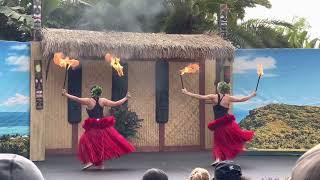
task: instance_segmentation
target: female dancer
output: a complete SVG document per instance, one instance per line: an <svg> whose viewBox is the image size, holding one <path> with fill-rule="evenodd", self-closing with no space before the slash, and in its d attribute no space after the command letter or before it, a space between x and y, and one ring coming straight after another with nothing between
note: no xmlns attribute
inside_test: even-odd
<svg viewBox="0 0 320 180"><path fill-rule="evenodd" d="M221 161L225 160L229 160L235 158L237 154L238 154L244 150L244 144L248 141L252 140L254 135L253 131L242 130L236 122L234 115L228 113L229 108L232 102L244 102L257 95L255 91L251 95L244 97L236 97L230 95L230 85L224 82L220 82L217 88L218 90L218 94L201 95L188 92L185 88L181 90L185 94L198 99L207 100L213 100L214 104L213 110L215 115L215 120L208 124L208 128L212 131L214 131L212 155L217 160L211 165L214 165Z"/></svg>
<svg viewBox="0 0 320 180"><path fill-rule="evenodd" d="M103 162L106 160L119 157L122 155L130 153L136 150L122 135L120 135L114 127L115 121L114 116L103 117L103 110L104 106L115 107L113 106L118 106L126 102L130 96L129 94L121 100L115 102L104 98L100 98L103 89L99 86L93 86L91 89L91 98L81 98L68 94L64 88L61 93L68 98L81 104L86 106L86 108L89 118L86 119L83 125L83 127L85 130L80 139L78 147L78 157L85 165L82 169L84 170L89 168L92 166L96 166L100 169L104 169Z"/></svg>

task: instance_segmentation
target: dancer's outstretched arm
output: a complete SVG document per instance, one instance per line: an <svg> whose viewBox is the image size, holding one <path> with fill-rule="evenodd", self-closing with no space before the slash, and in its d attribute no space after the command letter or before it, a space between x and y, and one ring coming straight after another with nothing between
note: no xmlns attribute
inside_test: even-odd
<svg viewBox="0 0 320 180"><path fill-rule="evenodd" d="M232 102L243 102L247 101L253 97L257 96L256 95L256 93L254 90L254 92L247 96L243 97L230 96L231 103Z"/></svg>
<svg viewBox="0 0 320 180"><path fill-rule="evenodd" d="M123 98L123 99L116 101L112 101L105 98L102 98L103 102L103 104L104 106L113 107L121 105L124 103L131 97L129 93L127 93L126 97Z"/></svg>
<svg viewBox="0 0 320 180"><path fill-rule="evenodd" d="M76 102L81 104L82 105L89 105L90 103L90 99L88 98L79 98L79 97L68 94L66 90L64 88L62 91L62 95L63 95L72 100Z"/></svg>
<svg viewBox="0 0 320 180"><path fill-rule="evenodd" d="M214 94L204 95L196 94L189 92L185 89L182 89L182 93L198 99L209 100L214 99L215 95Z"/></svg>

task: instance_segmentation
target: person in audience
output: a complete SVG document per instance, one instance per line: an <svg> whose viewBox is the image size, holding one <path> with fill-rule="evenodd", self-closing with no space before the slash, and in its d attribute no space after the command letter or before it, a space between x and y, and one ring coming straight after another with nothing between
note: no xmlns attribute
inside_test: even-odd
<svg viewBox="0 0 320 180"><path fill-rule="evenodd" d="M0 180L44 180L42 173L34 163L26 158L19 155L13 154L0 154Z"/></svg>
<svg viewBox="0 0 320 180"><path fill-rule="evenodd" d="M144 173L142 180L168 180L168 177L164 171L160 169L153 168L148 170Z"/></svg>
<svg viewBox="0 0 320 180"><path fill-rule="evenodd" d="M222 162L218 162L214 167L214 176L213 180L250 180L250 178L242 176L242 174L241 167L237 164L232 161L220 161Z"/></svg>
<svg viewBox="0 0 320 180"><path fill-rule="evenodd" d="M309 150L300 157L297 161L292 171L291 176L289 179L290 180L319 180L320 178L320 145L318 145Z"/></svg>
<svg viewBox="0 0 320 180"><path fill-rule="evenodd" d="M210 176L209 172L205 169L201 168L196 168L191 172L189 180L209 180L211 179Z"/></svg>

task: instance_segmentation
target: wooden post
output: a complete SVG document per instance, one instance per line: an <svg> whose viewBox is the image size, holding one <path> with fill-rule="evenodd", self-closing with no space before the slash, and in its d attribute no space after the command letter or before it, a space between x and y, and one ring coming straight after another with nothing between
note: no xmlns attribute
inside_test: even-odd
<svg viewBox="0 0 320 180"><path fill-rule="evenodd" d="M40 161L45 159L45 123L44 119L45 119L43 110L36 110L38 109L36 108L41 109L43 104L39 103L36 102L36 88L35 84L37 79L36 80L35 74L36 76L35 65L35 60L41 60L42 58L40 44L40 42L31 42L31 57L30 66L31 80L30 84L31 92L30 103L31 105L30 110L31 108L30 115L30 159L33 161ZM42 71L40 71L41 75L42 78ZM38 102L41 98L38 97ZM37 77L40 77L39 73ZM38 96L41 93L37 93Z"/></svg>
<svg viewBox="0 0 320 180"><path fill-rule="evenodd" d="M200 129L200 145L201 149L205 149L205 113L205 100L199 100L199 111ZM199 75L199 94L205 94L205 59L201 59L199 63L200 68Z"/></svg>

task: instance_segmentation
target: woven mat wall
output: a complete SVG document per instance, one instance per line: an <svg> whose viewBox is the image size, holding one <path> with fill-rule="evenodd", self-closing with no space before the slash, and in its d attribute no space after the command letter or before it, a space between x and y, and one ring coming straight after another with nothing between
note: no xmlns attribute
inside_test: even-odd
<svg viewBox="0 0 320 180"><path fill-rule="evenodd" d="M103 89L102 97L106 98L111 99L112 89L112 67L104 61L98 60L95 61L91 60L84 60L81 62L82 66L82 97L90 97L90 90L93 85L100 85ZM79 128L78 135L80 139L80 137L84 130L83 131L82 125L84 121L88 116L85 108L83 105L82 110L82 121L83 122L79 123ZM108 114L109 108L105 108L104 111L105 114Z"/></svg>
<svg viewBox="0 0 320 180"><path fill-rule="evenodd" d="M146 146L159 146L159 126L155 120L155 61L134 61L130 60L128 63L128 89L132 96L132 97L129 101L129 108L137 113L138 116L144 120L141 127L138 132L138 138L132 140L137 147Z"/></svg>
<svg viewBox="0 0 320 180"><path fill-rule="evenodd" d="M200 145L200 134L199 123L200 125L199 116L199 101L196 99L187 96L181 93L181 85L179 73L179 70L188 65L190 63L180 62L169 62L169 120L166 124L165 131L165 145L168 146L196 145ZM188 74L184 75L184 86L190 91L195 93L199 93L199 73L195 74Z"/></svg>
<svg viewBox="0 0 320 180"><path fill-rule="evenodd" d="M46 82L45 77L43 77L44 81L45 95L45 105L44 103L45 111L45 135L46 149L58 149L71 148L72 146L71 140L72 134L71 126L68 122L67 117L67 98L61 95L65 72L64 68L59 67L55 64L51 63L47 81ZM45 72L46 63L42 65Z"/></svg>

